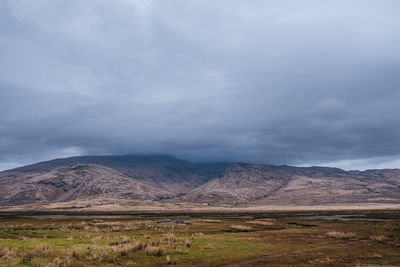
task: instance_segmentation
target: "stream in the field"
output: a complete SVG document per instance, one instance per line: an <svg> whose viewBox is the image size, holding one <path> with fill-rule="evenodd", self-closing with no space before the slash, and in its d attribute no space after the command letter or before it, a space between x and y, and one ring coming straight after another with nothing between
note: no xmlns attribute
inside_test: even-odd
<svg viewBox="0 0 400 267"><path fill-rule="evenodd" d="M38 214L16 213L0 213L0 219L10 219L8 218L25 219L52 220L68 220L73 219L80 220L103 219L107 220L118 219L147 219L162 220L158 223L175 224L185 224L185 221L192 219L287 219L310 220L357 220L380 221L399 221L398 216L392 217L377 217L373 215L358 213L345 214L341 213L336 214L334 213L304 212L298 212L294 213L276 213L232 214L216 214L186 214L182 215L172 214L87 214L83 213L71 214Z"/></svg>
<svg viewBox="0 0 400 267"><path fill-rule="evenodd" d="M338 214L334 215L319 215L307 216L293 217L297 219L308 220L362 220L366 219L364 214Z"/></svg>

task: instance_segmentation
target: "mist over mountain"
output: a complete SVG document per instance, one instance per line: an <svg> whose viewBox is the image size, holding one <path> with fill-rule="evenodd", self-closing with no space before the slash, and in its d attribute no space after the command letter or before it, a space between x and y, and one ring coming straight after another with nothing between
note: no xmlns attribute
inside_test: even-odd
<svg viewBox="0 0 400 267"><path fill-rule="evenodd" d="M399 0L374 1L370 0L300 1L240 1L112 0L83 1L19 0L1 0L0 8L0 171L48 159L87 155L156 154L161 153L195 161L228 161L294 165L298 166L323 165L345 169L400 168L400 74Z"/></svg>

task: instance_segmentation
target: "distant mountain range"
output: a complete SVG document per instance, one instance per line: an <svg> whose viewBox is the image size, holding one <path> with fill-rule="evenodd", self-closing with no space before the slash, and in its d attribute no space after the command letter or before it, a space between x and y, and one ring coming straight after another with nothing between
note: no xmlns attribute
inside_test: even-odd
<svg viewBox="0 0 400 267"><path fill-rule="evenodd" d="M216 162L212 163L194 163L162 155L141 156L133 155L125 156L86 156L57 159L10 170L0 172L0 206L41 205L84 202L89 203L133 203L188 203L194 205L233 206L288 205L322 205L364 203L391 203L400 204L400 169L356 171L345 171L337 168L277 166L257 164Z"/></svg>

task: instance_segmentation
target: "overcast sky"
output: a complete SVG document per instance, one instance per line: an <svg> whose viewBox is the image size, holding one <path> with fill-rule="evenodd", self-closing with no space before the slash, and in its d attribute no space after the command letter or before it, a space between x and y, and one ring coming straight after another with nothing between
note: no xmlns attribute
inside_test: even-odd
<svg viewBox="0 0 400 267"><path fill-rule="evenodd" d="M0 169L5 169L52 158L92 154L144 154L163 153L194 161L226 160L276 164L337 166L346 169L400 167L400 0L305 0L301 1L267 0L259 1L171 0L0 0Z"/></svg>

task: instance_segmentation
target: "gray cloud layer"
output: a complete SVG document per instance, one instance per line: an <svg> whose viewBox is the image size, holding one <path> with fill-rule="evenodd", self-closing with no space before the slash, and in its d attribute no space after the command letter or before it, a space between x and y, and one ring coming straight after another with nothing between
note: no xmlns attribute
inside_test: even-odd
<svg viewBox="0 0 400 267"><path fill-rule="evenodd" d="M300 165L314 164L337 165L345 168L400 167L400 18L398 14L400 2L396 0L321 1L317 0L295 1L215 1L75 0L65 1L43 0L0 0L0 169L54 157L88 154L165 153L194 160L231 160Z"/></svg>

